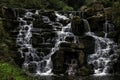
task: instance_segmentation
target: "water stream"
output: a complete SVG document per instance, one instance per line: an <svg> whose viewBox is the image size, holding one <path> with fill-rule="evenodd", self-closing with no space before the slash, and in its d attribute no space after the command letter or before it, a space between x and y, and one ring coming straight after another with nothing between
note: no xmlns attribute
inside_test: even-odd
<svg viewBox="0 0 120 80"><path fill-rule="evenodd" d="M55 13L56 17L57 15L56 22L51 21L48 16L42 16L42 18L43 22L48 24L51 25L52 25L54 31L55 29L57 36L56 40L55 45L53 48L52 47L50 53L48 55L44 56L44 52L43 55L41 54L42 56L38 56L37 54L37 50L34 48L33 48L31 40L32 36L32 29L34 28L33 24L33 20L34 20L32 16L35 15L39 15L39 11L38 10L34 13L30 12L26 12L24 16L18 18L20 23L19 25L20 31L19 29L19 33L17 37L17 44L19 47L18 51L21 53L21 58L22 56L25 60L23 66L23 67L26 71L28 74L37 75L53 75L52 70L53 69L52 66L51 56L58 50L59 50L59 46L62 42L66 43L71 43L65 40L67 36L68 37L74 37L74 38L73 42L70 42L72 43L77 43L78 41L76 36L74 36L74 34L70 32L71 30L71 23L69 23L65 26L64 26L60 23L58 22L62 19L63 20L70 19L68 18L63 15L59 14L56 11ZM69 72L72 70L68 70L68 73L71 74L73 73ZM30 21L26 19L31 19ZM53 24L58 24L57 26ZM59 27L60 29L57 28ZM71 66L70 69L72 68ZM42 61L41 58L42 57Z"/></svg>
<svg viewBox="0 0 120 80"><path fill-rule="evenodd" d="M76 37L71 31L71 22L69 23L65 26L63 26L63 24L58 21L63 20L67 20L71 19L73 15L70 16L70 18L67 17L58 13L59 12L55 12L56 17L57 15L56 21L51 21L49 17L45 16L42 16L42 18L43 22L49 25L52 25L53 29L57 35L57 37L55 37L55 43L54 47L52 47L50 52L49 54L45 56L44 53L39 56L37 54L38 51L34 48L33 48L31 39L32 37L32 29L34 28L33 23L33 19L34 21L33 15L39 15L39 11L37 9L35 13L31 12L26 12L23 17L18 17L19 23L19 33L17 37L17 44L19 47L18 51L21 53L21 58L22 56L25 60L24 61L23 67L27 73L34 75L53 75L52 71L53 69L52 65L53 65L51 58L51 57L55 52L59 50L59 45L64 42L65 43L72 43L79 44L79 40L77 35ZM110 24L107 20L104 25L105 26L103 32L104 30L105 36L106 37L102 37L96 36L94 32L91 32L90 26L87 20L83 18L84 26L87 32L86 33L87 36L90 36L95 39L95 49L94 53L89 56L88 59L88 63L93 65L94 69L94 73L98 75L106 74L110 72L114 63L117 59L117 55L114 50L114 49L116 45L113 40L107 37L107 35L110 31L114 30L114 25ZM66 72L69 74L67 75L73 75L76 73L76 69L74 67L78 66L76 60L71 60L71 63L70 63ZM74 39L72 42L66 41L67 36L68 37L73 37ZM58 25L55 25L56 24Z"/></svg>
<svg viewBox="0 0 120 80"><path fill-rule="evenodd" d="M106 21L105 24L105 29L104 27L105 37L100 37L95 35L95 33L90 31L90 30L85 34L92 37L95 39L95 48L94 53L89 56L88 59L88 63L93 65L94 67L94 71L95 75L105 75L109 73L110 73L110 72L112 69L113 64L114 64L117 59L118 55L116 54L114 50L117 45L116 45L112 39L108 38L107 37L108 32L111 32L109 31L114 30L114 25L108 23L108 21ZM88 21L87 23L84 19L84 21L86 25L86 26L90 27Z"/></svg>

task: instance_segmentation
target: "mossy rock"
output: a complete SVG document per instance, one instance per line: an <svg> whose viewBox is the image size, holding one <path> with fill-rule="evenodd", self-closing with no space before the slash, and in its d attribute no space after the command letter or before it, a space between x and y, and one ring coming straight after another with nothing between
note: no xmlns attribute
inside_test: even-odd
<svg viewBox="0 0 120 80"><path fill-rule="evenodd" d="M65 63L64 52L60 51L57 51L53 54L55 55L52 55L53 69L53 73L57 74L61 74L65 73L66 69L65 67Z"/></svg>
<svg viewBox="0 0 120 80"><path fill-rule="evenodd" d="M113 12L112 7L106 7L108 8L104 8L105 16L107 20L112 21L113 19Z"/></svg>
<svg viewBox="0 0 120 80"><path fill-rule="evenodd" d="M13 8L9 8L5 6L1 6L0 9L0 13L1 11L0 15L2 18L11 19L17 19L17 15L15 9Z"/></svg>
<svg viewBox="0 0 120 80"><path fill-rule="evenodd" d="M79 16L74 16L76 17L73 17L71 25L71 29L74 34L77 35L84 35L85 31L86 33L83 21Z"/></svg>
<svg viewBox="0 0 120 80"><path fill-rule="evenodd" d="M56 20L56 16L54 11L47 11L45 12L44 12L40 15L48 16L51 21L55 21Z"/></svg>
<svg viewBox="0 0 120 80"><path fill-rule="evenodd" d="M85 62L85 53L81 50L78 54L79 56L78 61L79 59L78 63L79 61L79 66L83 66L83 65Z"/></svg>
<svg viewBox="0 0 120 80"><path fill-rule="evenodd" d="M88 18L88 21L91 27L91 31L94 32L99 31L103 31L103 25L105 22L105 16L103 14L94 16Z"/></svg>
<svg viewBox="0 0 120 80"><path fill-rule="evenodd" d="M95 53L94 52L95 44L95 39L90 36L85 36L85 37L80 39L80 43L81 41L84 45L84 49L83 49L86 55L91 54ZM88 44L89 44L89 45L88 46Z"/></svg>
<svg viewBox="0 0 120 80"><path fill-rule="evenodd" d="M92 69L89 68L85 66L84 66L78 69L78 75L82 76L86 76L92 74L93 73Z"/></svg>

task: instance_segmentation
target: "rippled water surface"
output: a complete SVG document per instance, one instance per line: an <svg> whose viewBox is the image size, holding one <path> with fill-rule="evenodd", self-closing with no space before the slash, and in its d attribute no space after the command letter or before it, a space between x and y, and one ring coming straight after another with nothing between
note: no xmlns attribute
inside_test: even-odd
<svg viewBox="0 0 120 80"><path fill-rule="evenodd" d="M39 77L39 79L37 80L120 80L120 75L110 75L100 76L90 75L92 76L79 77L73 76L75 77L69 76L71 77L61 76L56 76L52 77L54 76L49 76Z"/></svg>

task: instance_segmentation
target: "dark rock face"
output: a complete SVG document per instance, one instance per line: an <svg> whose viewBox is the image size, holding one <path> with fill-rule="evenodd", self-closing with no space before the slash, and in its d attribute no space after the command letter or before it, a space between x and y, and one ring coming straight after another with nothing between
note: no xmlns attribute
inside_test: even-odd
<svg viewBox="0 0 120 80"><path fill-rule="evenodd" d="M79 16L74 16L76 17L73 17L71 25L71 29L74 34L77 35L84 35L85 31L86 32L83 21Z"/></svg>
<svg viewBox="0 0 120 80"><path fill-rule="evenodd" d="M80 39L80 40L84 45L85 46L84 51L86 54L93 54L94 52L95 47L93 46L95 46L95 42L94 38L93 38L89 36L85 36L84 38Z"/></svg>
<svg viewBox="0 0 120 80"><path fill-rule="evenodd" d="M97 32L98 30L98 32L103 31L103 24L105 23L105 19L104 16L92 16L94 17L90 17L88 20L91 27L91 31L93 32ZM93 23L94 23L94 24L93 25Z"/></svg>
<svg viewBox="0 0 120 80"><path fill-rule="evenodd" d="M80 42L79 46L78 44L68 43L61 43L60 45L60 49L52 56L52 60L54 64L53 65L53 72L57 74L60 74L58 73L62 74L67 73L68 66L69 68L71 64L73 67L76 63L77 64L75 68L75 70L76 68L78 72L76 72L76 75L86 75L91 74L90 68L86 67L89 65L86 63L86 56L87 56L84 51L85 47L84 43L82 42ZM73 66L72 64L73 62Z"/></svg>

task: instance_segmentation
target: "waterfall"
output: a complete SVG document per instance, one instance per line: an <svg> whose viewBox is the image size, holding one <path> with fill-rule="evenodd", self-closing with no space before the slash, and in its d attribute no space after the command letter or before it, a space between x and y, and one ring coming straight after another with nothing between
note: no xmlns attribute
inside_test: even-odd
<svg viewBox="0 0 120 80"><path fill-rule="evenodd" d="M90 32L91 31L90 26L87 20L85 19L83 19L84 25L86 32Z"/></svg>
<svg viewBox="0 0 120 80"><path fill-rule="evenodd" d="M107 37L107 34L110 32L114 31L114 25L112 24L107 20L106 19L103 30L105 34L105 37Z"/></svg>
<svg viewBox="0 0 120 80"><path fill-rule="evenodd" d="M20 23L19 24L19 29L20 27L19 33L17 37L17 44L20 48L18 50L21 54L21 56L25 59L24 62L23 67L26 71L28 73L32 73L36 75L50 75L52 70L52 66L51 57L46 58L48 59L44 58L46 59L43 58L43 60L39 60L41 59L39 58L44 56L38 56L37 54L37 50L34 48L33 48L31 40L32 34L31 30L33 29L33 24L32 20L28 21L30 20L27 21L26 19L33 19L33 17L31 17L35 14L31 12L26 12L24 16L22 17L20 17L18 18ZM36 12L37 14L39 13L37 12Z"/></svg>
<svg viewBox="0 0 120 80"><path fill-rule="evenodd" d="M67 17L58 13L59 12L54 12L56 16L56 20L55 21L51 21L49 17L44 15L40 15L40 10L36 10L36 12L31 12L27 11L23 16L19 17L18 16L19 24L19 35L18 33L17 38L16 42L18 46L18 50L24 60L23 67L25 71L29 74L38 75L53 75L52 71L53 69L53 64L51 58L53 54L55 54L56 51L60 50L60 44L63 43L71 43L80 44L79 39L79 37L74 35L71 31L71 22L64 26L63 25L63 24L59 22L62 20L68 20L74 17L72 16L74 15L70 14L69 17ZM85 19L83 19L84 25L86 31L86 35L89 36L90 36L95 39L95 49L93 54L89 55L88 59L88 63L93 65L94 67L94 73L97 74L106 74L110 72L111 69L112 71L112 66L117 59L117 55L114 50L115 46L116 46L115 42L111 39L107 37L107 34L113 30L114 30L114 25L110 23L106 20L103 30L105 33L105 37L102 37L96 36L94 32L91 32L90 26L87 20ZM49 54L45 55L45 53L41 51L39 56L37 53L38 53L37 49L33 47L32 43L32 39L33 35L32 31L34 28L33 21L35 20L34 15L39 15L41 16L43 23L47 24L52 26L52 31L53 29L57 36L54 38L55 40L54 46L51 49ZM76 67L79 65L77 63L77 59L72 59L68 65L68 67L66 71L68 75L74 75L77 71ZM74 39L71 41L67 41L66 38L68 37L72 37ZM46 43L43 36L43 43Z"/></svg>
<svg viewBox="0 0 120 80"><path fill-rule="evenodd" d="M101 75L109 73L110 70L112 70L112 66L116 60L117 59L117 55L114 50L115 47L113 46L117 46L116 45L112 39L111 41L111 39L106 37L102 37L96 36L94 32L89 31L89 32L86 33L86 35L93 37L95 40L95 49L94 53L89 56L88 59L88 63L93 65L94 67L94 73L97 75ZM110 29L114 27L110 27L112 26L106 22L105 25L106 25L105 29L106 33L105 36L107 33L107 27L109 27L109 30L112 30ZM89 27L89 23L85 21L87 21L88 20L84 20L85 26L86 24L88 28Z"/></svg>
<svg viewBox="0 0 120 80"><path fill-rule="evenodd" d="M71 31L71 23L69 23L65 26L64 27L61 23L62 27L61 25L61 30L59 31L57 31L58 38L56 39L56 43L54 48L52 49L56 49L54 51L55 51L59 50L59 46L62 42L67 43L79 43L78 37L74 35ZM72 63L68 64L68 68L66 72L69 74L67 75L74 75L76 73L76 69L74 68L78 65L77 64L76 60L71 60L71 62ZM56 12L57 20L58 21L62 18L64 20L69 18L66 18L66 17L62 15L62 16L57 13ZM70 42L66 41L67 36L68 37L73 37L74 38L73 42ZM54 53L55 52L53 52L53 53Z"/></svg>
<svg viewBox="0 0 120 80"><path fill-rule="evenodd" d="M19 47L18 51L21 53L21 57L25 59L23 65L24 70L29 74L36 75L53 75L52 70L53 69L52 64L51 56L58 50L59 50L59 46L62 42L67 43L75 43L79 42L77 38L71 31L71 23L69 23L65 26L64 26L60 23L58 22L61 20L66 20L70 18L67 18L67 17L56 12L55 13L55 14L57 17L55 22L52 21L48 18L50 17L44 16L42 14L42 18L43 22L49 25L52 25L53 29L56 32L57 36L55 39L55 45L51 50L49 54L45 56L43 52L40 52L40 56L37 55L38 51L34 48L33 49L32 43L32 39L31 41L32 35L32 30L34 29L33 20L36 20L33 17L33 15L39 15L39 10L35 10L37 11L35 13L31 12L29 12L29 11L25 13L23 17L18 17L19 23L19 34L17 36L17 41L16 39L17 44ZM69 66L69 70L67 70L68 74L73 74L74 72L73 70L71 73L71 71L73 67L74 66ZM73 42L70 42L66 41L67 36L68 37L72 37L74 38ZM71 65L72 64L76 64L74 62L76 61L72 61ZM58 29L59 28L61 29Z"/></svg>

